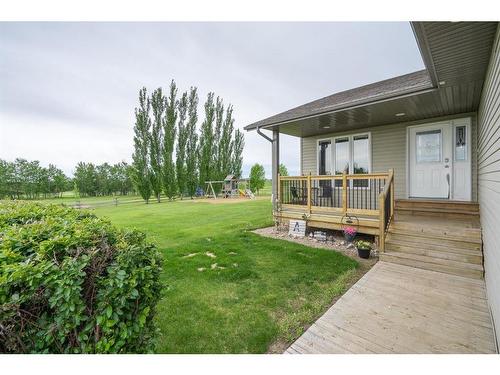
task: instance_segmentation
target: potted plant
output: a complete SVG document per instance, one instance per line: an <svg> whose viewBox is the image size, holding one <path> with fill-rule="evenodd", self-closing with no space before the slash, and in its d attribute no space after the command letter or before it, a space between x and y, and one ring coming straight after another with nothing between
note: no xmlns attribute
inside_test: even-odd
<svg viewBox="0 0 500 375"><path fill-rule="evenodd" d="M347 226L343 228L344 237L348 242L352 242L357 232L356 228L355 228L351 226Z"/></svg>
<svg viewBox="0 0 500 375"><path fill-rule="evenodd" d="M358 252L358 256L361 258L368 259L370 256L371 249L372 247L371 243L367 241L359 240L358 242L357 240L356 247Z"/></svg>

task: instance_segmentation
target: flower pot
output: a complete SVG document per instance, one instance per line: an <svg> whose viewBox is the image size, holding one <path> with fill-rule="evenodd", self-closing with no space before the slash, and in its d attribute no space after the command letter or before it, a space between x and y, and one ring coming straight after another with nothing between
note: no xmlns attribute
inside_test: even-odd
<svg viewBox="0 0 500 375"><path fill-rule="evenodd" d="M364 259L368 259L370 256L370 249L358 248L357 247L358 255L359 257Z"/></svg>
<svg viewBox="0 0 500 375"><path fill-rule="evenodd" d="M344 237L347 242L352 242L354 239L356 235L357 234L352 234L344 233Z"/></svg>

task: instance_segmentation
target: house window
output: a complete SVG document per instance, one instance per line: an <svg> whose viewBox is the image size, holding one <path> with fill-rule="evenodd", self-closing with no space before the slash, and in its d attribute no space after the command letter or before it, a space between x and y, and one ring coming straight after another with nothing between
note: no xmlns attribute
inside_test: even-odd
<svg viewBox="0 0 500 375"><path fill-rule="evenodd" d="M350 146L349 137L339 138L335 139L335 174L349 173L350 161L350 154L349 150Z"/></svg>
<svg viewBox="0 0 500 375"><path fill-rule="evenodd" d="M318 174L323 175L332 173L336 175L340 175L344 173L349 174L365 174L370 173L371 165L371 159L370 136L368 132L365 134L361 134L337 137L332 140L322 140L318 141ZM353 180L353 187L368 187L368 180ZM342 187L342 180L335 180L335 187Z"/></svg>
<svg viewBox="0 0 500 375"><path fill-rule="evenodd" d="M467 153L466 126L457 126L455 129L455 160L458 161L466 161L467 159Z"/></svg>
<svg viewBox="0 0 500 375"><path fill-rule="evenodd" d="M369 137L367 133L363 135L359 135L353 136L353 154L352 156L353 174L368 174L370 169L370 158ZM368 187L369 180L353 180L353 187Z"/></svg>
<svg viewBox="0 0 500 375"><path fill-rule="evenodd" d="M331 174L331 140L326 140L324 141L319 141L318 148L318 175L327 175Z"/></svg>
<svg viewBox="0 0 500 375"><path fill-rule="evenodd" d="M348 174L350 165L350 141L349 137L345 137L341 138L335 138L335 174L343 174L344 172ZM342 180L335 180L335 187L342 187Z"/></svg>

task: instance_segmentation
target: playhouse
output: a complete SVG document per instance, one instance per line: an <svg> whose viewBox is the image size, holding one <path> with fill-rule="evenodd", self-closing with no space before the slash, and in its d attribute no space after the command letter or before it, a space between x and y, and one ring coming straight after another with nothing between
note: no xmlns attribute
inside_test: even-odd
<svg viewBox="0 0 500 375"><path fill-rule="evenodd" d="M239 179L233 175L229 173L223 181L206 181L205 184L206 184L205 195L208 198L219 198L213 185L221 184L221 188L219 197L226 198L248 198L252 199L255 198L254 194L251 192L248 179Z"/></svg>

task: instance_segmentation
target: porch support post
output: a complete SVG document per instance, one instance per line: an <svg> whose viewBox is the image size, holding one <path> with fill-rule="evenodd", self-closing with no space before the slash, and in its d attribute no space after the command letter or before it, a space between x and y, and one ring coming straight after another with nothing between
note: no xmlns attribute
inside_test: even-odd
<svg viewBox="0 0 500 375"><path fill-rule="evenodd" d="M278 191L279 167L280 162L279 159L279 128L273 128L272 135L272 196L273 210L276 211L278 204Z"/></svg>

